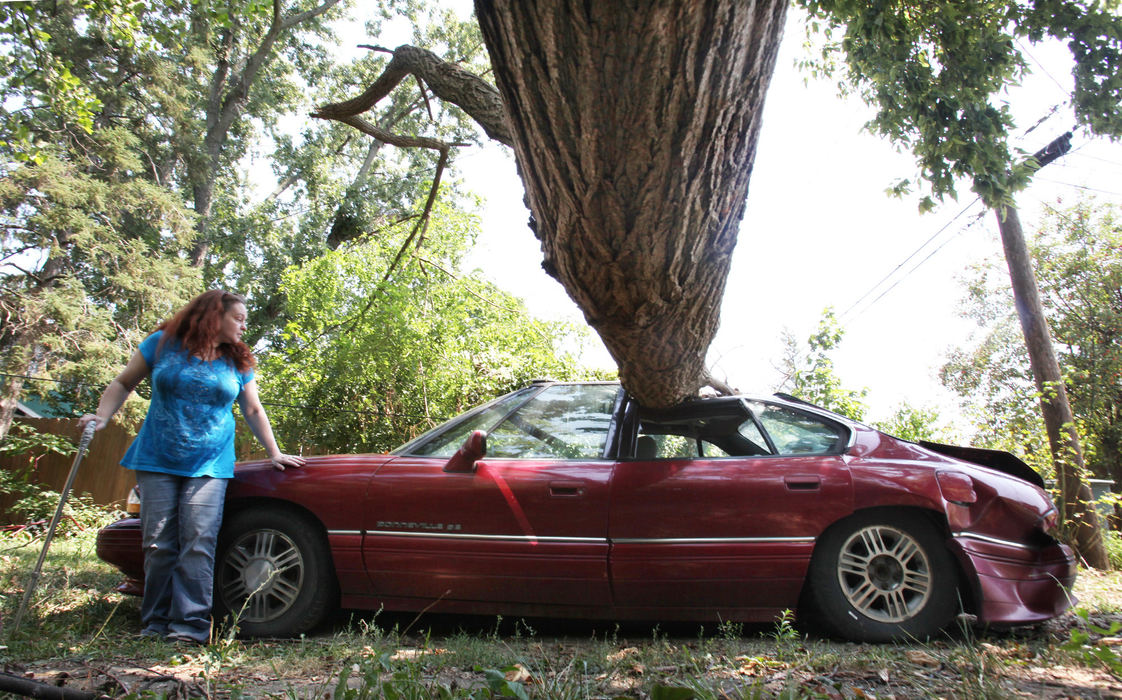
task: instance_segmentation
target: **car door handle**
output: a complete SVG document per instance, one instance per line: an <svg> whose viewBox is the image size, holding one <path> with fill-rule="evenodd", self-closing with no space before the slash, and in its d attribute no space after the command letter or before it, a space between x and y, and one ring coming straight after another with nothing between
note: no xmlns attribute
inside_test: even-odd
<svg viewBox="0 0 1122 700"><path fill-rule="evenodd" d="M549 483L550 495L557 497L578 497L584 495L584 484L581 482L555 481Z"/></svg>
<svg viewBox="0 0 1122 700"><path fill-rule="evenodd" d="M789 490L807 491L820 489L821 483L821 478L817 476L809 476L789 476L784 478L785 484Z"/></svg>

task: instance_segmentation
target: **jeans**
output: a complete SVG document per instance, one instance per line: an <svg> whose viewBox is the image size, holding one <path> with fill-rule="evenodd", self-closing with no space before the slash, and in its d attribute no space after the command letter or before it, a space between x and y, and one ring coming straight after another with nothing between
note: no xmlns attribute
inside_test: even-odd
<svg viewBox="0 0 1122 700"><path fill-rule="evenodd" d="M145 587L141 609L142 635L186 637L205 644L210 638L215 552L222 515L227 479L207 477L187 477L137 470L136 475L141 494L141 513L144 555Z"/></svg>

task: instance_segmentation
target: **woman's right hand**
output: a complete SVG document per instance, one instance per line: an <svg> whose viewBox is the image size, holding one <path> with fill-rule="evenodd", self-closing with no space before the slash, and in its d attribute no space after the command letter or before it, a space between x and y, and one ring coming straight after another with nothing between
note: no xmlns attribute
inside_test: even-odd
<svg viewBox="0 0 1122 700"><path fill-rule="evenodd" d="M95 422L95 430L100 430L108 424L108 420L102 418L95 414L85 414L78 419L79 427L80 430L84 430L87 424L91 422Z"/></svg>

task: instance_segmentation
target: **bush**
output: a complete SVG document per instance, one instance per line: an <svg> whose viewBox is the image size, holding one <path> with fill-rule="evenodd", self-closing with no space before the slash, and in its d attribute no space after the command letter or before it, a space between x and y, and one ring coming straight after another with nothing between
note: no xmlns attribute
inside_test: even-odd
<svg viewBox="0 0 1122 700"><path fill-rule="evenodd" d="M1103 532L1104 544L1110 565L1113 570L1122 570L1122 535L1119 531L1106 529L1104 528Z"/></svg>
<svg viewBox="0 0 1122 700"><path fill-rule="evenodd" d="M8 493L17 499L8 510L7 518L15 527L34 535L48 528L62 494L29 481L16 472L0 470L0 493ZM90 495L71 492L56 530L56 536L67 536L92 528L100 527L108 520L106 508L94 503Z"/></svg>

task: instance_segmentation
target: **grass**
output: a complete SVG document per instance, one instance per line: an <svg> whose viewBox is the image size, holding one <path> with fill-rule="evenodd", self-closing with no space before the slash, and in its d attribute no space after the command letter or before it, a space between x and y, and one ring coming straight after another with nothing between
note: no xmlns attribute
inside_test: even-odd
<svg viewBox="0 0 1122 700"><path fill-rule="evenodd" d="M238 640L224 632L206 646L186 649L139 637L138 600L113 592L119 575L95 558L92 529L54 540L32 607L19 634L0 630L0 660L8 671L50 681L65 677L65 684L118 697L431 698L700 698L1009 697L1020 693L1041 697L1111 697L1122 678L1111 665L1121 647L1113 646L1111 625L1122 621L1122 574L1083 571L1079 582L1080 612L1042 625L1003 632L986 632L967 627L938 640L912 645L867 645L836 642L803 635L789 614L767 627L732 623L662 626L572 622L378 614L343 615L322 632L296 640ZM42 544L23 533L0 534L0 620L11 621Z"/></svg>

